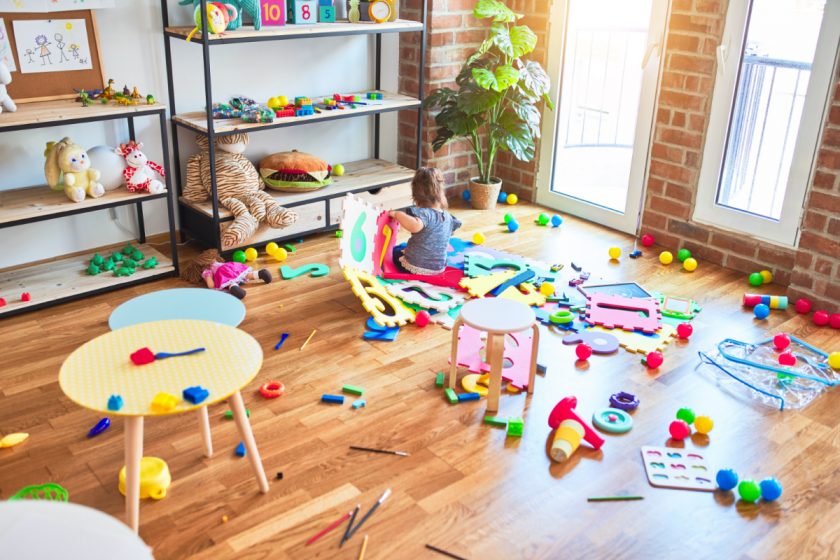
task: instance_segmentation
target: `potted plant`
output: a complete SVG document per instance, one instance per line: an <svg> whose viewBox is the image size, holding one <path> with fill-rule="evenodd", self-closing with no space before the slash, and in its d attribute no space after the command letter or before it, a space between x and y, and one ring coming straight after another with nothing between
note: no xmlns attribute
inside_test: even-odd
<svg viewBox="0 0 840 560"><path fill-rule="evenodd" d="M456 79L457 89L441 88L434 91L422 103L426 109L440 109L434 119L438 129L432 144L434 151L438 151L449 142L463 137L468 140L475 155L479 174L470 181L471 203L474 208L486 209L495 207L502 181L493 175L494 164L499 151L510 151L519 161L531 161L535 155L535 139L539 137L541 116L537 103L542 99L550 109L555 108L548 95L550 85L548 76L540 63L523 58L533 51L538 39L530 27L514 24L524 16L514 12L499 0L478 0L473 10L474 18L491 21L488 35L476 52L468 58Z"/></svg>

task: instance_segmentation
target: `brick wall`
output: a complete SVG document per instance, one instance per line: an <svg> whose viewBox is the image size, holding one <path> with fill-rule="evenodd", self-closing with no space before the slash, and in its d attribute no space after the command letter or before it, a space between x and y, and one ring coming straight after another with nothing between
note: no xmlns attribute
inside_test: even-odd
<svg viewBox="0 0 840 560"><path fill-rule="evenodd" d="M427 29L427 44L424 97L437 87L454 87L454 80L466 59L486 37L486 22L480 22L471 17L475 0L428 0ZM475 175L474 157L467 141L454 141L436 153L431 152L430 144L435 135L434 119L425 114L422 153L423 165L439 167L444 173L448 187L457 194L465 188L470 177ZM497 158L496 174L505 182L504 191L517 193L525 199L533 199L536 162L522 163L505 154ZM537 50L528 57L544 64L549 0L513 0L506 3L514 10L528 15L521 21L530 27L538 36ZM418 33L400 35L400 92L417 96L419 87L417 80L420 46ZM399 118L398 162L414 168L416 149L416 113L403 111ZM409 0L402 3L401 18L419 20L422 3L418 0Z"/></svg>

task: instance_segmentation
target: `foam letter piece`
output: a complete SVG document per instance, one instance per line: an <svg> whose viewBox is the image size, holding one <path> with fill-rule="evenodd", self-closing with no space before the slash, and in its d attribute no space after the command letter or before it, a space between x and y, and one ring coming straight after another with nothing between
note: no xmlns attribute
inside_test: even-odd
<svg viewBox="0 0 840 560"><path fill-rule="evenodd" d="M418 280L412 280L405 282L385 285L388 292L401 299L406 303L418 305L425 308L444 313L455 307L464 303L465 299L461 294L454 290L447 288L437 287Z"/></svg>
<svg viewBox="0 0 840 560"><path fill-rule="evenodd" d="M527 388L530 374L532 331L529 329L519 333L513 333L505 337L505 344L502 377L513 386L521 390ZM483 361L480 354L486 343L481 332L468 326L463 325L459 333L459 338L457 356L458 365L464 367L475 373L488 373L491 368L490 364Z"/></svg>
<svg viewBox="0 0 840 560"><path fill-rule="evenodd" d="M535 274L532 270L525 270L518 273L512 278L506 281L492 290L491 289L491 294L497 297L510 287L516 287L530 281L534 278Z"/></svg>
<svg viewBox="0 0 840 560"><path fill-rule="evenodd" d="M399 327L384 327L376 323L373 317L369 317L367 320L365 325L367 330L363 335L363 340L376 340L392 342L395 340L399 332Z"/></svg>
<svg viewBox="0 0 840 560"><path fill-rule="evenodd" d="M364 272L370 273L374 272L374 248L377 231L377 219L384 210L348 193L344 199L342 213L341 226L344 233L340 240L340 255L339 262L342 267L351 267Z"/></svg>
<svg viewBox="0 0 840 560"><path fill-rule="evenodd" d="M351 285L352 291L361 301L364 308L374 319L380 325L391 327L401 326L414 321L415 313L404 305L400 300L388 293L383 284L374 276L368 273L348 267L344 267L343 272L345 277ZM390 308L391 313L386 314L386 305Z"/></svg>
<svg viewBox="0 0 840 560"><path fill-rule="evenodd" d="M607 332L618 339L620 345L627 351L633 353L647 354L653 351L663 351L666 344L670 343L672 339L676 334L676 327L667 323L663 323L660 330L652 334L646 334L639 332L630 332L617 329L615 330L608 330L601 327L593 327L590 331L607 333Z"/></svg>
<svg viewBox="0 0 840 560"><path fill-rule="evenodd" d="M466 253L464 257L465 264L464 269L466 275L471 277L486 276L492 274L495 269L511 269L517 272L522 272L527 267L524 263L514 260L496 259L488 257L480 253Z"/></svg>
<svg viewBox="0 0 840 560"><path fill-rule="evenodd" d="M661 327L661 315L658 301L653 298L628 298L600 293L596 293L589 298L585 319L587 323L594 325L601 325L608 328L618 328L630 331L637 330L652 334ZM644 317L639 312L645 313Z"/></svg>
<svg viewBox="0 0 840 560"><path fill-rule="evenodd" d="M593 352L597 354L610 354L616 352L619 347L619 339L609 333L603 332L582 331L582 332L571 334L566 336L562 339L562 343L566 345L581 343L585 343L591 347Z"/></svg>
<svg viewBox="0 0 840 560"><path fill-rule="evenodd" d="M329 268L326 264L312 263L295 268L285 265L281 266L280 272L283 279L293 279L299 276L311 273L311 277L319 277L326 276L329 272Z"/></svg>
<svg viewBox="0 0 840 560"><path fill-rule="evenodd" d="M501 293L499 297L519 301L530 306L540 306L546 304L546 298L530 283L521 284L521 289L514 286L509 287Z"/></svg>
<svg viewBox="0 0 840 560"><path fill-rule="evenodd" d="M472 297L483 297L493 289L516 275L516 272L511 270L502 272L494 273L490 275L473 278L465 277L460 280L460 286L466 289Z"/></svg>

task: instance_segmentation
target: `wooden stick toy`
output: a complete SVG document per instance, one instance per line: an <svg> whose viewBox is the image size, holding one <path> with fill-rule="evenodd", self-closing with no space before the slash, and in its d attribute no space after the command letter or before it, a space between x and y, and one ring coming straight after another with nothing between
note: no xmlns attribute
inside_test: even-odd
<svg viewBox="0 0 840 560"><path fill-rule="evenodd" d="M340 525L345 521L351 517L351 512L347 512L341 517L323 529L306 541L307 546L315 542L322 537Z"/></svg>
<svg viewBox="0 0 840 560"><path fill-rule="evenodd" d="M365 555L367 545L368 541L368 534L365 534L364 538L358 558L358 560L363 560Z"/></svg>
<svg viewBox="0 0 840 560"><path fill-rule="evenodd" d="M149 348L145 347L136 351L130 355L131 361L136 365L144 365L155 361L172 357L183 356L204 352L206 348L196 348L185 352L171 353L161 352L153 353Z"/></svg>
<svg viewBox="0 0 840 560"><path fill-rule="evenodd" d="M398 455L401 456L407 456L411 455L407 452L401 451L388 450L355 446L349 446L351 450L365 451L377 453Z"/></svg>
<svg viewBox="0 0 840 560"><path fill-rule="evenodd" d="M302 346L301 345L300 351L302 351L308 343L313 337L317 331L317 329L313 329L312 333L311 333Z"/></svg>
<svg viewBox="0 0 840 560"><path fill-rule="evenodd" d="M456 560L468 560L463 557L434 546L430 544L425 544L426 548L445 556L452 558Z"/></svg>
<svg viewBox="0 0 840 560"><path fill-rule="evenodd" d="M604 497L591 497L586 500L589 502L600 502L623 501L642 500L645 498L642 496L606 496Z"/></svg>

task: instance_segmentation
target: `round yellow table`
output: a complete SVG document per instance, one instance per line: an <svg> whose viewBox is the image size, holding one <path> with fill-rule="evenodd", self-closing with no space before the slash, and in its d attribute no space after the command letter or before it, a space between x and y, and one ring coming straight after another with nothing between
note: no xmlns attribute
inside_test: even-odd
<svg viewBox="0 0 840 560"><path fill-rule="evenodd" d="M213 322L194 320L169 320L138 324L104 334L76 349L63 363L59 376L59 383L63 392L78 405L103 414L126 417L125 452L126 476L126 516L128 525L137 533L139 526L140 461L143 447L143 420L145 416L159 416L198 410L205 454L209 458L212 454L212 444L207 406L229 398L234 418L260 489L265 494L268 490L268 484L246 412L240 389L254 379L262 364L263 353L255 338L237 328ZM130 358L131 354L145 346L155 353L176 353L203 347L205 351L190 355L158 359L146 365L135 365ZM177 404L170 410L164 412L152 409L151 402L159 393L168 393L178 398ZM209 391L209 396L197 405L183 399L182 390L199 385ZM107 409L110 395L121 395L124 405L117 411Z"/></svg>

